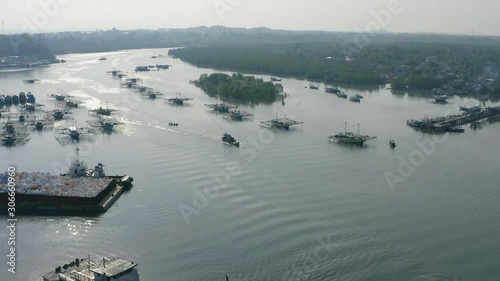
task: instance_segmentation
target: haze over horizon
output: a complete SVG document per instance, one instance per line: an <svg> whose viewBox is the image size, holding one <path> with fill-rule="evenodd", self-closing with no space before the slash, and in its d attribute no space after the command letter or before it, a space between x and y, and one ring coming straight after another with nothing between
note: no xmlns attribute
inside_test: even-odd
<svg viewBox="0 0 500 281"><path fill-rule="evenodd" d="M20 0L16 1L0 0L3 8L0 12L0 19L4 24L4 33L39 33L65 31L85 31L101 29L127 29L186 28L196 26L214 26L219 25L244 28L261 27L289 30L314 30L347 32L384 30L388 32L405 33L438 33L476 35L500 35L496 27L500 25L500 17L496 14L500 7L500 2L492 0L479 0L473 6L468 2L461 2L449 0L436 1L430 0L413 1L409 0L328 0L297 1L290 5L284 5L282 1L247 0L186 0L182 2L167 0L120 1L116 0L99 1L95 0Z"/></svg>

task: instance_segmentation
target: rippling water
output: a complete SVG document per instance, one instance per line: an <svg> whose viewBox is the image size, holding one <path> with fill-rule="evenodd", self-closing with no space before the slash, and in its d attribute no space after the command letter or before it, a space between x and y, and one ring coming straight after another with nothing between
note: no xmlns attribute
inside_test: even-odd
<svg viewBox="0 0 500 281"><path fill-rule="evenodd" d="M111 135L99 134L80 144L82 157L90 166L103 161L108 174L128 174L134 177L134 188L119 199L108 212L97 218L62 217L22 217L18 226L18 268L15 277L1 269L0 280L41 280L41 275L77 257L120 256L138 261L141 280L223 280L226 274L235 280L500 280L500 229L499 148L500 124L490 124L479 130L466 129L466 133L440 136L439 142L406 126L406 119L441 115L458 111L458 105L477 105L478 101L456 98L446 105L431 104L425 95L394 95L386 89L344 89L349 94L361 92L366 99L359 105L319 90L306 89L307 81L283 79L282 84L292 98L269 105L242 105L240 109L256 114L251 120L235 122L209 112L203 104L217 102L189 83L203 73L211 73L215 70L197 68L172 58L151 59L151 55L166 54L168 50L135 50L103 54L81 54L62 56L68 63L27 71L0 73L0 88L11 94L32 91L47 111L56 106L47 96L60 89L85 103L73 113L79 125L93 118L87 111L103 104L119 110L116 118L127 124ZM72 142L58 142L51 131L31 132L30 142L13 147L0 147L0 170L14 164L19 170L57 173L70 162L75 146ZM106 71L117 69L132 73L135 66L144 64L171 64L172 68L165 71L140 73L143 83L173 97L176 92L195 99L182 107L166 104L162 99L150 100L120 86ZM356 131L359 122L362 133L378 137L362 148L327 143L326 137L343 129L346 121L350 131ZM260 127L259 122L273 118L277 112L305 123L285 132ZM225 131L244 141L240 149L221 144L219 138ZM397 166L411 157L419 164L412 173L400 174ZM386 179L387 171L405 180L390 187ZM436 144L429 154L419 153L419 142ZM41 80L40 84L28 85L21 82L31 76ZM389 148L389 139L394 139L398 145L394 151ZM70 126L73 120L56 123L56 127ZM5 239L0 239L2 252L6 253ZM180 123L178 127L169 127L168 122ZM183 218L180 208L189 214ZM97 61L105 55L108 61ZM4 227L0 234L7 237Z"/></svg>

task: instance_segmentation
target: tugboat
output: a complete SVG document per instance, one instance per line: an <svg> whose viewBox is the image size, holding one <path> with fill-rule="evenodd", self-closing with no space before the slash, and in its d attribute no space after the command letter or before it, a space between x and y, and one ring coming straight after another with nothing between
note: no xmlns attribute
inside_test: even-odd
<svg viewBox="0 0 500 281"><path fill-rule="evenodd" d="M279 82L282 80L276 77L271 77L270 80L274 82Z"/></svg>
<svg viewBox="0 0 500 281"><path fill-rule="evenodd" d="M336 142L349 144L360 145L362 146L366 141L375 139L377 137L364 136L359 133L359 123L358 126L358 134L353 133L351 132L347 132L347 123L346 121L345 128L345 132L343 133L339 133L339 134L328 137L328 141L332 142Z"/></svg>
<svg viewBox="0 0 500 281"><path fill-rule="evenodd" d="M222 136L222 141L227 144L239 147L240 143L233 137L229 134L225 133L223 137Z"/></svg>
<svg viewBox="0 0 500 281"><path fill-rule="evenodd" d="M312 84L310 84L309 87L311 89L318 90L319 88L320 87Z"/></svg>

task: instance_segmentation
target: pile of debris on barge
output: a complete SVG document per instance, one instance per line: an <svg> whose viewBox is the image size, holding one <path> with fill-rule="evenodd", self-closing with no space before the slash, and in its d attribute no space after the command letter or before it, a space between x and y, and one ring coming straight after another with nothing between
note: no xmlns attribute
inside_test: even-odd
<svg viewBox="0 0 500 281"><path fill-rule="evenodd" d="M42 276L42 281L62 281L60 280L68 281L77 280L84 281L113 280L118 280L139 281L139 274L137 269L138 263L136 262L117 257L110 259L103 258L101 263L91 260L89 257L84 259L76 259L68 264L62 266L58 266L55 270Z"/></svg>
<svg viewBox="0 0 500 281"><path fill-rule="evenodd" d="M77 150L77 157L72 163L67 174L57 175L52 175L48 173L30 172L16 172L15 176L16 186L16 209L18 214L33 215L46 214L65 215L81 214L90 215L97 215L106 211L123 192L131 187L133 179L128 176L106 176L104 172L103 166L100 162L93 170L89 170L84 162L78 159L78 147ZM0 206L3 206L2 210L7 210L8 198L8 179L9 177L7 173L0 173Z"/></svg>

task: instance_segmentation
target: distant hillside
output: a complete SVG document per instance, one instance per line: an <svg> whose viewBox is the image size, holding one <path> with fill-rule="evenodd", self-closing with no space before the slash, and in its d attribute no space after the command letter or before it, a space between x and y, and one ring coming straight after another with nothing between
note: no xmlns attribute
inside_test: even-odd
<svg viewBox="0 0 500 281"><path fill-rule="evenodd" d="M371 44L390 43L441 43L491 46L500 45L500 37L479 37L427 34L404 34L382 33L366 34L339 32L274 30L262 27L249 29L241 28L231 28L220 26L206 27L202 26L184 29L132 30L115 30L84 32L63 32L43 34L42 37L46 39L46 44L54 54L101 52L128 49L176 47L202 47L211 46L281 44L331 42L341 44L345 52L355 52Z"/></svg>
<svg viewBox="0 0 500 281"><path fill-rule="evenodd" d="M23 34L21 35L0 35L0 57L8 57L12 56L27 57L31 58L33 60L39 60L54 59L53 53L48 46L44 36L42 35L33 35Z"/></svg>

